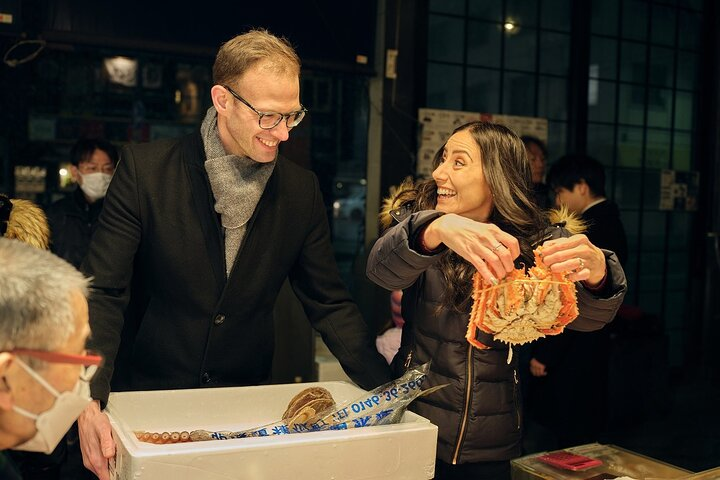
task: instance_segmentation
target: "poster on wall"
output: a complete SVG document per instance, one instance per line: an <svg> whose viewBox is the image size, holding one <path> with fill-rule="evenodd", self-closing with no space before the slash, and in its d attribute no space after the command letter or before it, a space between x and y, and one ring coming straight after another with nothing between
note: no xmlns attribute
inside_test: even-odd
<svg viewBox="0 0 720 480"><path fill-rule="evenodd" d="M541 118L492 114L486 113L422 108L417 112L420 125L420 137L416 173L417 177L428 177L432 171L432 161L436 152L445 142L456 127L471 121L487 121L502 124L511 129L519 135L532 135L547 143L548 131L547 119Z"/></svg>
<svg viewBox="0 0 720 480"><path fill-rule="evenodd" d="M666 211L696 211L699 189L699 172L695 171L686 172L671 170L662 170L660 177L660 194L659 209Z"/></svg>

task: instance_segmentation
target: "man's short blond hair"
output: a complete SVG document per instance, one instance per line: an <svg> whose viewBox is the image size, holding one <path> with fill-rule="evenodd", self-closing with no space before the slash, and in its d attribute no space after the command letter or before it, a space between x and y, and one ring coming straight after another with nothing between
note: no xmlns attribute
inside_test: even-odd
<svg viewBox="0 0 720 480"><path fill-rule="evenodd" d="M213 68L213 79L215 84L222 85L230 84L236 81L251 67L261 62L274 73L300 76L301 60L287 39L275 36L265 29L254 29L237 36L222 44L216 58Z"/></svg>

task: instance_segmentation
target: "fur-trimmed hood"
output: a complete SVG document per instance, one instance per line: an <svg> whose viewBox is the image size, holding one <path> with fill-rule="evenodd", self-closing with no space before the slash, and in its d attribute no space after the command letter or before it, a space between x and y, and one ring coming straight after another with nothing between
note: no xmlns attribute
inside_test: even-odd
<svg viewBox="0 0 720 480"><path fill-rule="evenodd" d="M379 216L379 220L382 231L386 230L393 225L393 221L398 222L414 211L414 204L417 194L417 190L412 177L407 177L398 185L390 188L389 196L383 200ZM548 220L551 225L558 225L562 226L572 234L583 233L586 229L586 224L580 217L570 211L564 206L547 210L546 213Z"/></svg>
<svg viewBox="0 0 720 480"><path fill-rule="evenodd" d="M50 239L50 231L47 218L43 210L34 203L28 200L20 199L9 199L9 215L7 221L7 225L4 237L19 240L38 248L46 250L49 249Z"/></svg>

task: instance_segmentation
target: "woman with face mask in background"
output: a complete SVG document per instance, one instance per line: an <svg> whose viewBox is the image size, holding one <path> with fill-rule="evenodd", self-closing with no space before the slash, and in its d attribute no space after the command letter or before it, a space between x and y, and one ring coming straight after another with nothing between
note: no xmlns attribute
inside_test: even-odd
<svg viewBox="0 0 720 480"><path fill-rule="evenodd" d="M79 187L67 196L53 203L46 211L50 225L52 242L51 250L78 268L88 250L90 239L95 229L103 206L103 202L118 161L118 153L116 148L108 142L100 139L81 139L72 147L70 174Z"/></svg>
<svg viewBox="0 0 720 480"><path fill-rule="evenodd" d="M490 348L478 349L465 340L472 303L472 278L476 270L488 283L496 284L515 268L534 265L533 248L543 245L543 262L553 271L570 272L568 279L576 283L580 316L567 328L583 330L598 330L612 319L625 294L626 284L624 273L615 255L596 247L582 234L573 235L560 224L552 225L533 202L530 164L522 141L506 127L484 122L473 122L457 128L435 158L432 178L417 182L399 196L399 204L391 200L386 203L399 223L389 228L373 247L367 263L367 273L371 280L389 290L402 289L403 332L401 346L393 361L398 376L405 369L432 361L425 386L451 384L438 392L416 400L410 408L439 426L435 479L510 479L510 459L521 455L521 439L523 426L517 356L508 362L508 345L479 330L476 339Z"/></svg>
<svg viewBox="0 0 720 480"><path fill-rule="evenodd" d="M85 342L89 334L87 295L88 280L69 264L52 254L16 240L0 238L0 479L21 478L1 450L12 449L50 454L90 400L87 380L101 360L98 356L88 355L85 349Z"/></svg>

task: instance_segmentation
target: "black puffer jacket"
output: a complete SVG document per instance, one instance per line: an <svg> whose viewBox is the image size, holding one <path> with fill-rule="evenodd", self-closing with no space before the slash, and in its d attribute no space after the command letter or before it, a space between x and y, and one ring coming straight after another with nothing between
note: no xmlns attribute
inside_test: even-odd
<svg viewBox="0 0 720 480"><path fill-rule="evenodd" d="M522 415L516 355L508 365L508 346L494 341L487 333L477 339L492 348L485 350L473 349L465 339L469 316L440 308L445 281L436 265L441 255L428 256L420 254L412 248L417 231L441 214L433 211L422 211L413 214L389 230L374 245L367 263L367 276L377 284L390 290L404 289L402 311L405 324L401 348L393 364L400 369L432 360L426 386L448 383L447 387L414 402L412 409L439 427L437 457L446 463L463 463L507 460L521 455ZM578 283L577 292L580 315L568 328L583 331L593 331L601 328L613 318L623 299L626 289L625 275L613 252L605 251L608 267L607 298L597 298ZM547 232L555 239L566 231L556 227Z"/></svg>

